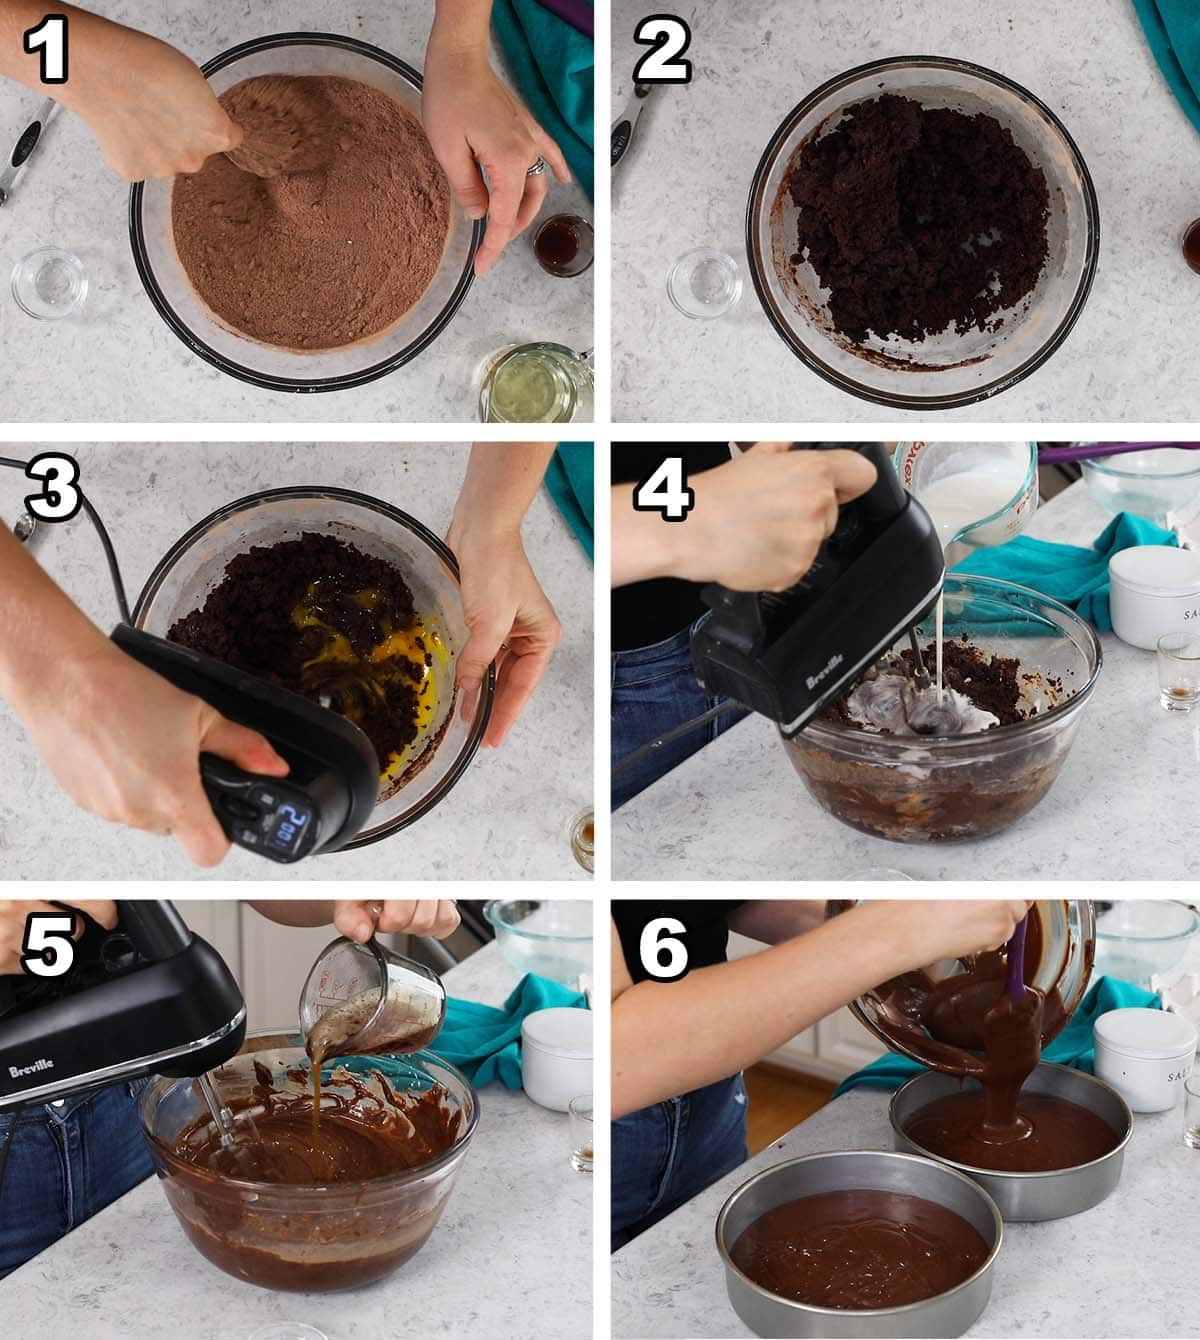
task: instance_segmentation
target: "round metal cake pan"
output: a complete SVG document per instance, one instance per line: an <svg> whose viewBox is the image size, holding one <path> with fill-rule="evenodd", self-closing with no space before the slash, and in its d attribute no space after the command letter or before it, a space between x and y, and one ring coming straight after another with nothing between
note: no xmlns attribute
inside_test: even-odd
<svg viewBox="0 0 1200 1340"><path fill-rule="evenodd" d="M907 1340L911 1337L959 1337L976 1322L990 1299L993 1269L1003 1238L1003 1221L994 1203L978 1184L945 1165L902 1152L854 1150L815 1154L786 1161L762 1171L738 1187L726 1201L716 1221L716 1244L724 1265L728 1296L736 1314L757 1336L785 1340L795 1337L822 1337L826 1340ZM859 1189L880 1190L919 1197L950 1209L976 1228L989 1248L988 1257L975 1273L953 1289L921 1302L894 1308L863 1310L830 1309L785 1299L757 1285L734 1264L730 1250L747 1227L765 1213L789 1201L824 1193Z"/></svg>
<svg viewBox="0 0 1200 1340"><path fill-rule="evenodd" d="M1023 1092L1060 1098L1086 1108L1110 1125L1119 1141L1114 1149L1099 1159L1063 1170L1021 1173L981 1169L938 1156L906 1136L905 1127L922 1107L946 1095L980 1087L978 1082L930 1070L910 1080L897 1091L890 1104L889 1113L895 1148L934 1160L975 1180L993 1198L1006 1222L1034 1222L1069 1217L1097 1206L1115 1189L1121 1177L1125 1149L1133 1129L1133 1115L1118 1092L1086 1073L1043 1061L1026 1081Z"/></svg>

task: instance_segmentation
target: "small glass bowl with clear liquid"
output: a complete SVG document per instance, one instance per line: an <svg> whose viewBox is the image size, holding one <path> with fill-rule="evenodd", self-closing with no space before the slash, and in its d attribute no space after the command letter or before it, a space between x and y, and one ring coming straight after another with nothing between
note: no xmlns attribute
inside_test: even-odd
<svg viewBox="0 0 1200 1340"><path fill-rule="evenodd" d="M592 370L586 357L560 344L543 342L507 347L493 357L483 376L479 399L479 418L483 422L524 423L564 423L592 418L593 384Z"/></svg>
<svg viewBox="0 0 1200 1340"><path fill-rule="evenodd" d="M11 289L14 300L23 312L37 320L58 320L72 315L82 309L89 287L87 273L81 260L72 253L50 246L31 253L17 261L12 273Z"/></svg>

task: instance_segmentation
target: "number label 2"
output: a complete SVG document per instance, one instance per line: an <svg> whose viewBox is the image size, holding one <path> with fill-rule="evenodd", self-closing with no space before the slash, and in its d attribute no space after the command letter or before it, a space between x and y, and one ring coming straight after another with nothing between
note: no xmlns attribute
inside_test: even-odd
<svg viewBox="0 0 1200 1340"><path fill-rule="evenodd" d="M38 519L49 522L70 521L82 507L82 496L77 486L80 475L79 465L73 457L60 453L43 453L29 461L25 472L28 478L41 481L41 491L28 495L24 500L26 509Z"/></svg>
<svg viewBox="0 0 1200 1340"><path fill-rule="evenodd" d="M66 15L50 13L46 15L40 24L26 30L23 34L23 49L28 54L40 51L40 81L44 84L64 85L68 78L67 38L68 22Z"/></svg>
<svg viewBox="0 0 1200 1340"><path fill-rule="evenodd" d="M651 472L633 491L633 505L636 511L655 511L665 520L671 522L684 522L695 503L694 490L687 485L683 459L679 457L668 457Z"/></svg>
<svg viewBox="0 0 1200 1340"><path fill-rule="evenodd" d="M27 915L20 962L26 974L47 978L61 977L69 972L74 962L75 946L73 937L76 927L76 914L72 912L34 912Z"/></svg>
<svg viewBox="0 0 1200 1340"><path fill-rule="evenodd" d="M683 942L677 937L686 933L687 927L682 921L671 917L659 917L648 922L643 929L639 943L639 952L644 970L652 977L658 980L670 980L680 977L688 970L688 951Z"/></svg>
<svg viewBox="0 0 1200 1340"><path fill-rule="evenodd" d="M681 58L690 46L691 34L688 24L676 15L656 14L642 19L635 30L634 40L641 45L649 45L652 49L639 59L632 77L637 84L689 84L692 79L692 62Z"/></svg>

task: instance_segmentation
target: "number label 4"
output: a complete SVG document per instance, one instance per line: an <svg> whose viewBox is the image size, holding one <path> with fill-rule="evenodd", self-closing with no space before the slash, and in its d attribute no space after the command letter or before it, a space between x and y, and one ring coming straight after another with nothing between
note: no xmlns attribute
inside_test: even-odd
<svg viewBox="0 0 1200 1340"><path fill-rule="evenodd" d="M635 489L633 495L633 506L636 511L656 511L665 521L680 522L685 520L695 503L695 492L687 485L683 459L679 457L669 457L658 466Z"/></svg>

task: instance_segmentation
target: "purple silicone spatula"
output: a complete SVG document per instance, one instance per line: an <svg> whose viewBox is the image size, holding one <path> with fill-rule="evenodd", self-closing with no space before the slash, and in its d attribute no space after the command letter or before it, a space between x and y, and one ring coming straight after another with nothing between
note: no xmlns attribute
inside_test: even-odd
<svg viewBox="0 0 1200 1340"><path fill-rule="evenodd" d="M1018 924L1006 947L1006 983L1008 991L1014 1001L1018 1001L1025 992L1024 967L1024 954L1028 917L1028 912Z"/></svg>

